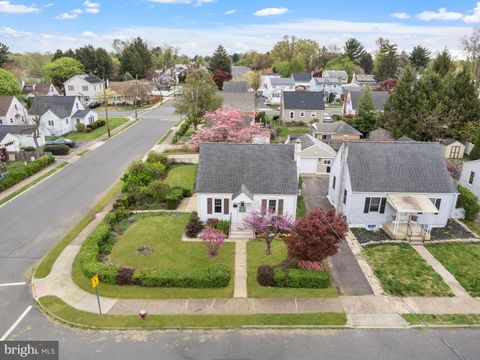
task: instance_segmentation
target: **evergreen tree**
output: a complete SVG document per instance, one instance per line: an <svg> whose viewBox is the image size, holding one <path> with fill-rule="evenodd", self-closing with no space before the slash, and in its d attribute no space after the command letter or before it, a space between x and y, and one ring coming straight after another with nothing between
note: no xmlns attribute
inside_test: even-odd
<svg viewBox="0 0 480 360"><path fill-rule="evenodd" d="M363 56L364 56L366 52L364 47L361 43L361 42L354 38L350 38L345 42L344 46L343 51L344 49L344 55L348 57L352 62L359 64L362 57Z"/></svg>
<svg viewBox="0 0 480 360"><path fill-rule="evenodd" d="M480 159L480 132L478 132L474 147L471 152L470 155L471 160L476 160Z"/></svg>
<svg viewBox="0 0 480 360"><path fill-rule="evenodd" d="M371 131L375 129L378 118L378 113L374 106L373 101L371 90L368 86L360 100L357 114L354 119L354 124L356 129L360 131L366 137Z"/></svg>
<svg viewBox="0 0 480 360"><path fill-rule="evenodd" d="M209 62L209 69L212 73L217 70L219 70L231 73L231 61L229 56L225 48L221 45L219 45L213 54Z"/></svg>
<svg viewBox="0 0 480 360"><path fill-rule="evenodd" d="M432 70L438 74L442 77L446 76L449 72L451 70L454 68L454 64L450 54L447 49L445 49L440 53L438 54L432 62L431 64Z"/></svg>
<svg viewBox="0 0 480 360"><path fill-rule="evenodd" d="M374 66L374 73L376 81L379 82L389 79L396 79L397 77L399 61L398 62L397 45L395 44L391 44L389 40L381 38L376 42L379 46L375 59Z"/></svg>
<svg viewBox="0 0 480 360"><path fill-rule="evenodd" d="M419 45L415 46L409 56L410 63L417 69L421 69L425 68L428 64L430 60L430 54L431 54L429 50Z"/></svg>
<svg viewBox="0 0 480 360"><path fill-rule="evenodd" d="M8 58L9 51L9 47L5 44L0 42L0 67L7 62Z"/></svg>
<svg viewBox="0 0 480 360"><path fill-rule="evenodd" d="M146 76L147 72L152 66L152 57L149 48L148 44L142 38L138 37L128 41L120 44L121 47L119 56L121 64L121 72L124 73L129 72L133 77L138 76L138 78L143 78Z"/></svg>
<svg viewBox="0 0 480 360"><path fill-rule="evenodd" d="M108 79L113 75L115 68L111 55L103 48L97 48L95 51L96 66L95 67L93 73L103 79Z"/></svg>
<svg viewBox="0 0 480 360"><path fill-rule="evenodd" d="M87 74L88 73L95 73L96 67L97 67L96 56L95 48L91 45L86 45L75 50L75 59L79 61L83 66Z"/></svg>
<svg viewBox="0 0 480 360"><path fill-rule="evenodd" d="M364 53L361 57L359 63L360 66L366 74L371 74L373 70L374 64L374 62L371 54L369 53Z"/></svg>
<svg viewBox="0 0 480 360"><path fill-rule="evenodd" d="M54 61L58 59L58 58L65 57L65 56L62 50L61 49L57 49L53 55L51 61Z"/></svg>

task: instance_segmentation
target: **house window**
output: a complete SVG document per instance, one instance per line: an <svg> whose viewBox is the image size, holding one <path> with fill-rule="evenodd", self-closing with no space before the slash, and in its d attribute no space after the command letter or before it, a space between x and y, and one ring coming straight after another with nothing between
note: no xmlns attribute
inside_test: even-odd
<svg viewBox="0 0 480 360"><path fill-rule="evenodd" d="M268 203L268 208L270 212L275 213L276 213L276 200L269 200Z"/></svg>
<svg viewBox="0 0 480 360"><path fill-rule="evenodd" d="M88 86L82 86L82 91L88 91L88 89L89 91Z"/></svg>
<svg viewBox="0 0 480 360"><path fill-rule="evenodd" d="M430 201L434 204L438 211L439 209L440 211L441 201L442 199L440 198L430 198Z"/></svg>
<svg viewBox="0 0 480 360"><path fill-rule="evenodd" d="M246 211L246 207L245 202L240 202L239 207L239 212L241 213L245 213Z"/></svg>
<svg viewBox="0 0 480 360"><path fill-rule="evenodd" d="M222 199L214 199L214 213L222 213Z"/></svg>
<svg viewBox="0 0 480 360"><path fill-rule="evenodd" d="M323 160L323 164L326 165L331 165L331 160L329 159L325 160Z"/></svg>
<svg viewBox="0 0 480 360"><path fill-rule="evenodd" d="M314 118L316 117L316 112L311 112L311 117Z"/></svg>
<svg viewBox="0 0 480 360"><path fill-rule="evenodd" d="M450 152L450 158L459 158L460 156L460 151L461 147L459 146L452 146Z"/></svg>
<svg viewBox="0 0 480 360"><path fill-rule="evenodd" d="M74 85L68 85L67 87L69 91L74 91Z"/></svg>
<svg viewBox="0 0 480 360"><path fill-rule="evenodd" d="M3 120L1 118L0 120L0 124L3 124Z"/></svg>
<svg viewBox="0 0 480 360"><path fill-rule="evenodd" d="M18 108L16 104L14 106L15 110L18 110Z"/></svg>
<svg viewBox="0 0 480 360"><path fill-rule="evenodd" d="M76 103L76 108L79 109L79 105L80 104Z"/></svg>
<svg viewBox="0 0 480 360"><path fill-rule="evenodd" d="M471 186L472 185L474 180L475 174L475 172L471 171L470 174L468 182Z"/></svg>
<svg viewBox="0 0 480 360"><path fill-rule="evenodd" d="M54 121L53 120L49 120L48 123L49 126L54 126Z"/></svg>
<svg viewBox="0 0 480 360"><path fill-rule="evenodd" d="M80 123L80 119L77 118L76 121L77 125L78 124Z"/></svg>
<svg viewBox="0 0 480 360"><path fill-rule="evenodd" d="M68 119L66 119L66 124L68 124Z"/></svg>
<svg viewBox="0 0 480 360"><path fill-rule="evenodd" d="M300 117L304 117L305 116L305 112L300 112Z"/></svg>
<svg viewBox="0 0 480 360"><path fill-rule="evenodd" d="M345 188L343 198L343 204L346 204L347 200L347 191Z"/></svg>
<svg viewBox="0 0 480 360"><path fill-rule="evenodd" d="M289 115L290 119L294 119L294 114L295 114L292 110Z"/></svg>
<svg viewBox="0 0 480 360"><path fill-rule="evenodd" d="M364 212L365 214L370 213L378 213L382 214L385 213L386 202L386 198L376 197L367 197L366 199L365 197Z"/></svg>
<svg viewBox="0 0 480 360"><path fill-rule="evenodd" d="M378 212L380 208L380 201L381 201L380 197L372 197L370 201L369 212Z"/></svg>
<svg viewBox="0 0 480 360"><path fill-rule="evenodd" d="M11 117L10 122L11 123L13 124L13 119Z"/></svg>
<svg viewBox="0 0 480 360"><path fill-rule="evenodd" d="M332 189L335 189L336 183L336 178L337 177L333 176L332 187Z"/></svg>

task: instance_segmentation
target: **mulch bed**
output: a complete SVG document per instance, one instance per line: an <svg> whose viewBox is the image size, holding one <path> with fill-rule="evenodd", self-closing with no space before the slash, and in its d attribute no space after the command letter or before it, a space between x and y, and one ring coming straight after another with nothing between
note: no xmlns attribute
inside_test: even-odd
<svg viewBox="0 0 480 360"><path fill-rule="evenodd" d="M365 244L371 242L378 242L391 241L390 237L381 229L375 230L367 230L363 228L351 228L350 230L354 235L356 237L360 244Z"/></svg>
<svg viewBox="0 0 480 360"><path fill-rule="evenodd" d="M449 221L445 228L433 228L431 232L431 240L445 240L464 239L477 238L474 234L467 230L455 221Z"/></svg>

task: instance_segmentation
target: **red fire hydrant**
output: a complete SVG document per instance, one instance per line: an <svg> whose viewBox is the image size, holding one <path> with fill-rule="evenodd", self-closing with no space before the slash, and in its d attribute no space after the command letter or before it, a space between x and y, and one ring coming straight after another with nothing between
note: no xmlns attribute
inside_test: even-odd
<svg viewBox="0 0 480 360"><path fill-rule="evenodd" d="M145 310L140 310L139 315L141 320L146 320L147 315L147 311Z"/></svg>

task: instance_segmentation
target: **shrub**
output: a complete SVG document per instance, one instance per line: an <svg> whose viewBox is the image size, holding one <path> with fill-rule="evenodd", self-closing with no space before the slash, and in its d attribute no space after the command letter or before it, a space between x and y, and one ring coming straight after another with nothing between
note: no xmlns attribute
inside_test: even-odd
<svg viewBox="0 0 480 360"><path fill-rule="evenodd" d="M57 155L61 156L62 155L66 155L69 153L70 149L67 145L61 144L59 145L46 145L44 148L44 152L48 152L54 154L52 155Z"/></svg>
<svg viewBox="0 0 480 360"><path fill-rule="evenodd" d="M75 125L77 130L83 132L85 132L86 128L85 124L81 123L78 123Z"/></svg>
<svg viewBox="0 0 480 360"><path fill-rule="evenodd" d="M183 189L180 187L174 187L170 189L170 191L166 194L165 198L167 202L167 208L171 210L173 210L177 208L183 198Z"/></svg>
<svg viewBox="0 0 480 360"><path fill-rule="evenodd" d="M310 270L323 271L324 269L324 267L322 263L317 261L307 261L303 260L298 262L298 268L301 269L306 270Z"/></svg>
<svg viewBox="0 0 480 360"><path fill-rule="evenodd" d="M127 219L130 217L130 211L123 207L119 207L111 211L105 216L104 221L109 224L112 225L122 220Z"/></svg>
<svg viewBox="0 0 480 360"><path fill-rule="evenodd" d="M274 270L274 274L273 278L274 284L273 286L280 287L287 287L288 283L287 272L289 271L281 268L275 268Z"/></svg>
<svg viewBox="0 0 480 360"><path fill-rule="evenodd" d="M27 147L23 147L20 149L27 152L31 152L36 151L36 148L32 146L25 146Z"/></svg>
<svg viewBox="0 0 480 360"><path fill-rule="evenodd" d="M279 115L273 115L272 118L273 121L278 121L280 117Z"/></svg>
<svg viewBox="0 0 480 360"><path fill-rule="evenodd" d="M27 163L27 165L17 171L11 172L6 176L0 179L0 192L18 183L28 177L36 173L52 163L55 162L55 158L45 155L33 161Z"/></svg>
<svg viewBox="0 0 480 360"><path fill-rule="evenodd" d="M207 227L200 233L199 237L207 247L209 256L213 257L218 255L218 252L225 239L225 234L220 231L210 227Z"/></svg>
<svg viewBox="0 0 480 360"><path fill-rule="evenodd" d="M287 258L281 262L279 266L283 269L285 270L293 268L298 268L299 266L299 262L297 259L293 258Z"/></svg>
<svg viewBox="0 0 480 360"><path fill-rule="evenodd" d="M460 185L457 186L459 194L457 202L457 206L465 209L465 219L468 220L473 221L480 210L480 206L478 203L478 199L476 195L468 189Z"/></svg>
<svg viewBox="0 0 480 360"><path fill-rule="evenodd" d="M132 188L137 187L145 186L149 184L154 180L159 179L164 175L165 171L165 166L160 163L145 163L141 161L133 161L129 166L127 171L122 178L124 182L123 190L127 192L132 190Z"/></svg>
<svg viewBox="0 0 480 360"><path fill-rule="evenodd" d="M134 273L135 270L130 268L124 268L122 267L118 269L116 277L116 283L119 285L132 285L133 283L132 277Z"/></svg>
<svg viewBox="0 0 480 360"><path fill-rule="evenodd" d="M91 128L87 127L85 130L86 133L89 133L93 130Z"/></svg>
<svg viewBox="0 0 480 360"><path fill-rule="evenodd" d="M135 270L132 279L135 284L150 287L172 287L195 288L218 288L228 286L231 276L231 272L229 267L223 264L212 264L209 268L201 270L195 269L188 270L170 269L153 269Z"/></svg>
<svg viewBox="0 0 480 360"><path fill-rule="evenodd" d="M208 220L207 218L206 226L209 227L213 228L217 228L217 227L219 220L215 218L209 218Z"/></svg>
<svg viewBox="0 0 480 360"><path fill-rule="evenodd" d="M170 192L170 185L166 184L161 180L153 180L150 184L143 188L141 190L143 196L142 200L147 203L154 204L159 204L165 202L167 194Z"/></svg>
<svg viewBox="0 0 480 360"><path fill-rule="evenodd" d="M262 286L275 286L274 275L274 267L269 265L262 265L258 267L257 272L257 282Z"/></svg>
<svg viewBox="0 0 480 360"><path fill-rule="evenodd" d="M219 220L216 225L215 228L220 231L224 233L225 237L229 235L230 227L230 221L224 220Z"/></svg>
<svg viewBox="0 0 480 360"><path fill-rule="evenodd" d="M287 274L287 286L293 288L327 288L330 284L330 275L328 271L307 270L295 269L290 269Z"/></svg>
<svg viewBox="0 0 480 360"><path fill-rule="evenodd" d="M196 238L198 234L202 231L204 227L199 218L197 212L192 212L190 216L189 221L186 227L186 235L190 238Z"/></svg>
<svg viewBox="0 0 480 360"><path fill-rule="evenodd" d="M165 166L166 169L168 169L171 163L169 158L166 156L152 151L148 153L148 156L146 160L147 163L160 163Z"/></svg>

